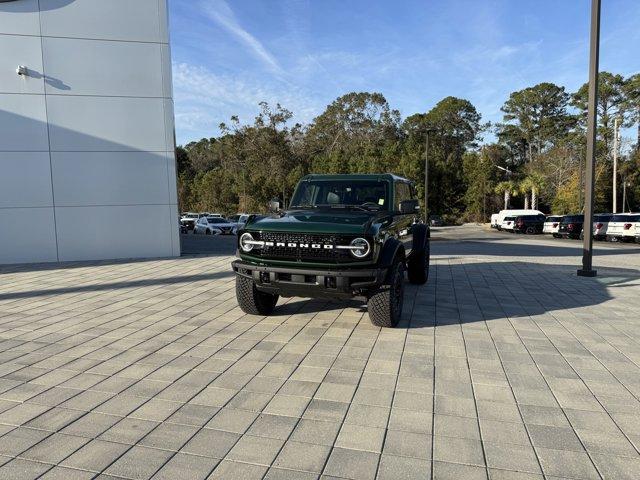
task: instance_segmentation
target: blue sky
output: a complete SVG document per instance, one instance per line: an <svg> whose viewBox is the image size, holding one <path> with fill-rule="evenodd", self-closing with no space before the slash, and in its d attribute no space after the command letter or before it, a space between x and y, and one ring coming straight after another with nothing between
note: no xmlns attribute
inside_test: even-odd
<svg viewBox="0 0 640 480"><path fill-rule="evenodd" d="M251 122L258 110L258 102L280 103L294 112L296 121L309 122L337 97L351 91L379 91L405 116L430 110L442 97L451 95L469 99L481 113L485 121L501 121L500 109L510 92L545 81L557 83L573 91L586 81L588 68L589 0L173 0L169 0L170 8L177 140L179 144L219 134L218 125L236 113L243 122ZM603 0L601 69L628 75L640 72L640 2L636 0Z"/></svg>

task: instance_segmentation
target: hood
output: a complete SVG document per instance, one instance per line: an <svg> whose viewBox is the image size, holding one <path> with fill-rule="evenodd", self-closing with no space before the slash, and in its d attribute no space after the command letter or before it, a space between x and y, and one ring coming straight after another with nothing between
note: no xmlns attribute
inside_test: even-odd
<svg viewBox="0 0 640 480"><path fill-rule="evenodd" d="M297 210L287 212L281 216L264 217L246 224L246 230L261 230L279 232L312 233L365 234L374 220L381 212L339 211Z"/></svg>

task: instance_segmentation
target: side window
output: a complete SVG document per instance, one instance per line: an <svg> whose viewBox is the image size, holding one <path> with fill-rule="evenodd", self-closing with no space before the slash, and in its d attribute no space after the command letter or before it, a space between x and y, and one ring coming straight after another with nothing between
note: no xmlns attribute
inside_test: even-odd
<svg viewBox="0 0 640 480"><path fill-rule="evenodd" d="M395 182L395 196L394 209L398 210L401 202L406 200L410 200L413 198L411 193L411 189L410 185L404 182Z"/></svg>

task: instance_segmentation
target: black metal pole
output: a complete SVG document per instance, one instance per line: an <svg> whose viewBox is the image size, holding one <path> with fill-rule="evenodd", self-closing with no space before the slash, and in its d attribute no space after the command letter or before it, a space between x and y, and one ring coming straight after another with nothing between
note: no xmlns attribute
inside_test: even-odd
<svg viewBox="0 0 640 480"><path fill-rule="evenodd" d="M582 269L577 272L578 276L593 277L597 275L597 271L592 269L593 243L593 221L595 174L595 162L597 119L598 79L601 0L592 0L591 16L589 85L586 164L585 185L584 224L583 222L584 235Z"/></svg>

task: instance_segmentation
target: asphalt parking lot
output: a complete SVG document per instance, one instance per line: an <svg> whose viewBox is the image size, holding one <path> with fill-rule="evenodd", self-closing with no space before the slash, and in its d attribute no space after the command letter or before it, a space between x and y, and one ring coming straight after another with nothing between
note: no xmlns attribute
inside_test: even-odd
<svg viewBox="0 0 640 480"><path fill-rule="evenodd" d="M0 478L255 479L625 479L640 479L640 247L596 244L598 278L577 278L581 249L580 242L503 234L472 226L435 230L430 281L423 287L407 285L404 316L398 329L373 328L361 303L290 298L281 301L274 317L247 316L237 307L230 267L234 241L208 236L208 253L165 260L0 267Z"/></svg>

